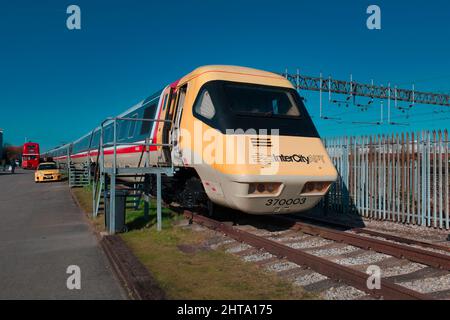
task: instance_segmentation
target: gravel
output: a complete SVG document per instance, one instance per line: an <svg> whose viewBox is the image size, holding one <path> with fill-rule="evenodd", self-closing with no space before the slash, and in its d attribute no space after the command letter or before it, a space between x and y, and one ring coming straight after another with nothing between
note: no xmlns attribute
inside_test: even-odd
<svg viewBox="0 0 450 320"><path fill-rule="evenodd" d="M260 253L248 255L243 257L243 260L247 262L256 262L269 259L275 256L267 252L262 252Z"/></svg>
<svg viewBox="0 0 450 320"><path fill-rule="evenodd" d="M272 231L261 229L254 228L252 227L249 231L248 228L243 228L239 227L237 228L242 229L255 235L263 237L269 237L280 236L289 232L289 230L276 231Z"/></svg>
<svg viewBox="0 0 450 320"><path fill-rule="evenodd" d="M413 280L414 281L402 282L398 283L398 284L408 288L414 290L418 291L422 293L428 293L438 291L450 290L450 274L439 277L435 277Z"/></svg>
<svg viewBox="0 0 450 320"><path fill-rule="evenodd" d="M412 262L405 265L392 267L381 271L381 276L384 277L388 277L395 276L412 273L422 269L426 267L427 266L417 263Z"/></svg>
<svg viewBox="0 0 450 320"><path fill-rule="evenodd" d="M297 277L294 282L295 285L304 286L305 286L324 280L328 279L327 277L319 273L315 272L311 272L311 273Z"/></svg>
<svg viewBox="0 0 450 320"><path fill-rule="evenodd" d="M322 257L340 255L345 254L359 250L359 248L352 246L344 246L346 247L339 248L321 249L309 251L309 253Z"/></svg>
<svg viewBox="0 0 450 320"><path fill-rule="evenodd" d="M360 298L366 295L366 293L355 288L350 286L344 285L343 286L335 287L331 287L321 294L322 297L327 300L352 300Z"/></svg>
<svg viewBox="0 0 450 320"><path fill-rule="evenodd" d="M238 242L233 239L224 239L219 242L212 244L210 244L211 249L215 250L221 247L223 247L229 245L233 243L237 243Z"/></svg>
<svg viewBox="0 0 450 320"><path fill-rule="evenodd" d="M284 237L270 237L271 240L281 242L289 242L302 241L306 241L312 238L311 236L304 234L295 234L297 235L292 235Z"/></svg>
<svg viewBox="0 0 450 320"><path fill-rule="evenodd" d="M228 253L236 253L253 248L253 247L247 244L243 243L239 243L235 246L233 246L225 250Z"/></svg>
<svg viewBox="0 0 450 320"><path fill-rule="evenodd" d="M371 253L365 253L361 255L354 257L345 258L341 259L333 259L333 261L342 265L348 265L346 266L355 265L359 265L370 264L375 263L390 257L389 255L373 252L369 252Z"/></svg>
<svg viewBox="0 0 450 320"><path fill-rule="evenodd" d="M319 238L314 238L306 241L290 243L286 244L288 246L295 249L300 249L318 247L333 243L333 241L331 241Z"/></svg>
<svg viewBox="0 0 450 320"><path fill-rule="evenodd" d="M293 269L295 268L299 268L300 266L294 263L287 261L281 261L283 262L279 262L266 266L266 270L276 272L280 272Z"/></svg>
<svg viewBox="0 0 450 320"><path fill-rule="evenodd" d="M440 242L444 245L450 246L450 242L445 242L446 237L449 233L449 230L442 229L437 229L424 226L403 224L387 221L382 221L372 220L365 218L364 222L367 228L372 230L394 234L398 236L425 241Z"/></svg>

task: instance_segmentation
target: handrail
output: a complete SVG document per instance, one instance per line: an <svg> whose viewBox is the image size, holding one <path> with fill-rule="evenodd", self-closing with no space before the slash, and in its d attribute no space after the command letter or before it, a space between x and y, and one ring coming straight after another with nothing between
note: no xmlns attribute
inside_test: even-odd
<svg viewBox="0 0 450 320"><path fill-rule="evenodd" d="M172 120L158 119L133 118L125 117L109 117L101 122L100 129L100 139L99 143L100 155L102 159L102 168L104 168L104 164L105 159L104 154L104 149L112 146L114 150L113 155L113 162L112 166L115 173L117 169L117 147L125 145L139 146L152 147L152 146L159 147L172 147L172 143L147 143L147 138L145 143L131 142L117 142L117 125L118 121L134 121L153 122L168 123L172 124L174 122ZM110 125L111 123L113 127L113 141L104 143L104 133L105 127Z"/></svg>
<svg viewBox="0 0 450 320"><path fill-rule="evenodd" d="M124 145L147 146L171 146L172 144L165 143L161 144L155 143L147 143L127 142L116 142L116 145L121 146L119 145ZM112 146L115 144L112 142L108 142L104 144L102 145L104 146Z"/></svg>
<svg viewBox="0 0 450 320"><path fill-rule="evenodd" d="M138 118L134 118L116 117L109 117L102 121L101 126L104 126L104 123L109 121L120 120L140 121L153 122L162 122L171 123L172 121L173 120L158 119L154 119Z"/></svg>
<svg viewBox="0 0 450 320"><path fill-rule="evenodd" d="M132 173L136 175L149 172L156 175L157 191L157 229L161 230L161 174L173 174L174 170L173 163L169 158L169 165L166 165L167 169L161 168L159 162L154 166L158 169L154 169L152 165L145 164L143 169L140 167L141 161L140 159L138 165L131 168L127 168L119 171L117 167L117 148L124 145L141 146L145 146L141 156L143 155L144 151L148 154L150 146L172 147L172 143L150 143L151 130L146 134L144 142L118 142L118 121L134 121L157 122L173 124L173 120L153 119L146 119L122 117L109 117L102 121L100 127L100 136L97 157L100 157L100 168L101 182L104 182L104 193L105 205L108 198L108 184L106 176L109 175L109 198L110 204L109 209L110 219L109 232L115 232L115 216L116 176L121 174L123 175ZM105 148L113 147L112 169L107 171L105 168ZM110 125L113 125L113 140L105 142L105 130L111 128ZM98 195L98 204L100 197L100 193ZM101 185L99 190L101 193ZM108 130L108 135L111 133Z"/></svg>

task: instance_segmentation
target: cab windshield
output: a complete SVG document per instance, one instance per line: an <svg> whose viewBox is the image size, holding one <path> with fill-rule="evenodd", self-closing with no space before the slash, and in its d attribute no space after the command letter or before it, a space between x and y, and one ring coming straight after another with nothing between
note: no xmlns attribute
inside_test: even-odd
<svg viewBox="0 0 450 320"><path fill-rule="evenodd" d="M230 130L242 129L245 131L250 129L261 130L271 130L276 129L282 135L312 137L320 137L299 95L294 89L290 88L253 84L224 81L217 80L208 82L201 88L194 104L193 113L200 120L225 134Z"/></svg>
<svg viewBox="0 0 450 320"><path fill-rule="evenodd" d="M56 164L49 163L47 164L43 164L39 165L38 170L52 170L57 169Z"/></svg>
<svg viewBox="0 0 450 320"><path fill-rule="evenodd" d="M230 109L236 114L241 114L259 116L273 116L296 117L300 117L300 112L298 107L291 92L284 89L276 88L260 87L232 84L228 83L224 85L225 93L228 99Z"/></svg>

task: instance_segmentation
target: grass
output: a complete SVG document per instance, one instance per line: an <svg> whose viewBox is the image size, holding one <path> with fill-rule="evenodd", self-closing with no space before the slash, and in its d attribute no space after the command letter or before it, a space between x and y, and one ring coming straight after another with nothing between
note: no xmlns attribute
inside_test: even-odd
<svg viewBox="0 0 450 320"><path fill-rule="evenodd" d="M141 262L145 265L171 299L303 299L317 298L306 293L301 289L252 263L245 263L237 257L222 250L211 250L204 243L210 237L212 233L193 231L189 228L180 227L180 222L183 218L170 210L164 208L162 218L163 231L156 231L156 212L153 205L148 219L144 219L142 206L137 210L127 212L126 221L129 232L121 234L121 236ZM84 210L91 213L92 204L91 194L88 188L72 189ZM93 221L96 228L103 227L103 215Z"/></svg>
<svg viewBox="0 0 450 320"><path fill-rule="evenodd" d="M104 216L100 215L95 218L92 217L93 206L92 199L92 186L89 185L82 188L73 188L71 189L75 197L76 197L81 208L86 214L91 221L95 229L100 232L104 230Z"/></svg>
<svg viewBox="0 0 450 320"><path fill-rule="evenodd" d="M123 234L122 237L145 266L149 269L170 298L177 299L298 299L312 298L298 288L293 287L290 283L282 280L275 275L264 271L253 264L243 262L237 257L220 250L205 250L202 245L205 238L201 233L176 227L169 227L158 233L155 229L145 230L136 230ZM190 254L180 250L181 245L195 249Z"/></svg>

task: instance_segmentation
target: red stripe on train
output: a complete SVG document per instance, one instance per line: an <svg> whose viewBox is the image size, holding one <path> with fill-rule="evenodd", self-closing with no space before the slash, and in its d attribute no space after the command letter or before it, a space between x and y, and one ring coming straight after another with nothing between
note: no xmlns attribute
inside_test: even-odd
<svg viewBox="0 0 450 320"><path fill-rule="evenodd" d="M132 147L121 148L116 150L116 155L123 154L128 154L145 152L145 146L130 146ZM72 159L83 158L90 156L97 156L99 152L95 151L93 151L89 153L70 155ZM105 150L103 155L111 155L115 154L113 149L109 150ZM150 146L149 148L148 146L148 151L152 152L157 150L157 146ZM63 157L66 158L66 156Z"/></svg>

